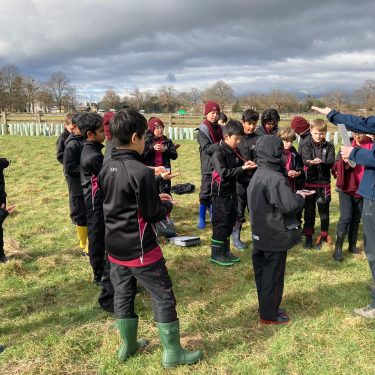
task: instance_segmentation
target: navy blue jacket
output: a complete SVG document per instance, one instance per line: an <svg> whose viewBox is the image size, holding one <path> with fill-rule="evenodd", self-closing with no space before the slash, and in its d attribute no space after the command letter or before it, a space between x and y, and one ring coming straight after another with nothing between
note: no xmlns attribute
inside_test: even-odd
<svg viewBox="0 0 375 375"><path fill-rule="evenodd" d="M375 197L375 142L371 151L369 150L358 148L354 148L349 157L349 159L355 161L356 163L365 166L364 174L358 190L358 194L367 199L374 201ZM351 115L343 114L334 110L333 110L327 114L328 120L335 125L340 124L344 124L349 130L360 133L364 133L375 134L375 116L371 116L367 118Z"/></svg>

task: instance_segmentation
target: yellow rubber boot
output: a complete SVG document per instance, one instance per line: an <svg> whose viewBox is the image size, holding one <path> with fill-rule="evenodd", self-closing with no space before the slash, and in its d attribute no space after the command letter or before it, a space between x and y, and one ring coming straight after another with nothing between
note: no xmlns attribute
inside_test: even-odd
<svg viewBox="0 0 375 375"><path fill-rule="evenodd" d="M87 230L87 226L78 226L77 224L77 232L78 238L80 243L79 246L83 251L86 254L88 254L88 245Z"/></svg>

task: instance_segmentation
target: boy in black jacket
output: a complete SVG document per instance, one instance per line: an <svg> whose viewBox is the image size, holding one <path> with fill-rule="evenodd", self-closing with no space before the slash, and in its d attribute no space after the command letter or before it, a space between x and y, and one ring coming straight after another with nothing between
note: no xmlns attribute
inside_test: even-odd
<svg viewBox="0 0 375 375"><path fill-rule="evenodd" d="M237 147L240 142L241 138L244 134L244 130L242 125L239 121L230 120L226 125L224 129L224 141L220 142L218 150L212 156L213 171L211 189L212 215L212 237L211 256L210 261L223 266L230 266L241 260L230 252L230 236L236 223L237 213L236 181L239 176L243 174L245 170L251 169L256 167L255 163L244 159Z"/></svg>
<svg viewBox="0 0 375 375"><path fill-rule="evenodd" d="M99 299L99 303L102 308L113 313L113 299L114 291L109 276L110 264L105 265L106 260L104 238L105 230L103 210L103 195L101 191L98 187L98 176L102 168L104 156L102 152L105 136L103 122L103 118L95 112L81 114L79 124L79 128L82 135L85 139L81 155L81 181L83 189L87 217L88 243L89 256L94 275L94 283L103 286L103 290Z"/></svg>
<svg viewBox="0 0 375 375"><path fill-rule="evenodd" d="M255 168L249 170L237 177L237 182L236 189L238 205L237 208L237 217L235 225L233 229L232 238L234 246L241 251L246 248L246 243L242 242L240 238L243 223L245 222L245 209L247 206L247 188L256 169ZM250 160L256 163L256 142L260 136L255 131L259 117L259 113L251 109L245 110L242 115L242 123L244 131L244 135L239 143L238 148L245 160Z"/></svg>
<svg viewBox="0 0 375 375"><path fill-rule="evenodd" d="M171 139L167 138L163 133L164 129L164 124L158 117L152 117L148 122L148 131L145 137L145 146L143 155L148 166L156 167L163 166L167 169L171 170L171 160L176 160L178 156L177 153L176 148ZM158 184L160 193L165 193L170 194L171 190L171 181L160 179Z"/></svg>
<svg viewBox="0 0 375 375"><path fill-rule="evenodd" d="M80 177L80 158L84 140L77 125L79 121L80 115L75 114L72 119L73 127L72 132L67 139L65 143L65 148L63 156L63 163L65 176L68 184L70 209L70 216L73 224L75 224L77 228L77 232L80 244L79 245L82 250L84 255L88 255L87 226L86 213L82 187Z"/></svg>
<svg viewBox="0 0 375 375"><path fill-rule="evenodd" d="M264 324L280 324L289 322L289 318L285 310L280 308L283 292L287 251L301 240L296 214L304 207L304 192L298 192L301 196L293 193L285 176L282 159L283 147L282 141L278 137L272 136L262 137L257 141L257 169L250 183L247 191L253 242L253 266L258 296L260 321Z"/></svg>
<svg viewBox="0 0 375 375"><path fill-rule="evenodd" d="M57 152L57 159L62 165L63 163L63 156L65 148L65 142L66 140L72 132L72 128L73 128L72 124L72 120L73 114L67 114L65 119L64 126L64 130L62 134L59 137L56 144Z"/></svg>
<svg viewBox="0 0 375 375"><path fill-rule="evenodd" d="M333 144L325 140L325 136L327 129L327 124L321 119L316 119L311 126L311 136L304 144L302 148L302 157L305 168L306 179L305 188L309 190L315 190L316 194L309 196L305 203L304 224L304 233L306 237L304 248L311 249L313 243L312 238L314 231L316 211L316 204L317 204L321 222L321 232L316 242L316 249L320 249L323 242L331 242L328 232L329 226L329 206L331 199L331 188L330 184L331 176L331 170L335 161L335 150Z"/></svg>
<svg viewBox="0 0 375 375"><path fill-rule="evenodd" d="M206 213L207 209L210 209L210 203L211 183L213 166L211 161L213 153L218 149L219 143L223 138L222 127L217 123L220 112L220 107L216 102L208 101L205 105L204 111L205 119L199 127L198 130L197 140L199 144L199 148L201 168L201 184L199 198L200 202L199 211L199 219L198 228L203 230L206 226Z"/></svg>
<svg viewBox="0 0 375 375"><path fill-rule="evenodd" d="M113 147L111 159L105 163L99 176L99 185L104 195L105 245L111 265L111 279L115 291L114 304L114 311L118 321L118 327L123 343L118 352L119 359L125 361L147 343L145 339L137 341L138 318L134 309L134 301L137 291L136 286L138 279L151 294L154 315L164 349L162 363L164 367L173 367L180 364L191 364L199 361L202 356L201 351L188 352L180 346L179 322L177 318L176 303L172 285L161 249L156 240L155 223L165 218L173 206L170 195L164 193L159 195L155 182L154 171L143 164L144 136L147 126L146 119L134 109L126 109L118 112L112 120L111 129Z"/></svg>

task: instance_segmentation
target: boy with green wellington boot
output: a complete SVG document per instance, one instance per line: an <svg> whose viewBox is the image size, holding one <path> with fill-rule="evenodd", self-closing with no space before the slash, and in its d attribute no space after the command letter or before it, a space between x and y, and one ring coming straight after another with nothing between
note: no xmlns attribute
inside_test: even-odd
<svg viewBox="0 0 375 375"><path fill-rule="evenodd" d="M221 141L219 148L213 155L212 159L213 169L211 189L212 215L212 239L211 256L210 261L222 266L230 266L241 260L235 256L230 252L230 239L237 216L237 206L236 185L237 177L243 174L245 170L256 168L256 164L252 161L246 161L241 154L237 147L240 142L244 132L242 124L237 121L231 120L224 126L224 141Z"/></svg>
<svg viewBox="0 0 375 375"><path fill-rule="evenodd" d="M164 350L162 360L163 367L169 368L182 364L190 364L198 362L203 356L200 350L190 352L182 348L180 344L179 321L177 317L175 296L162 252L156 240L155 223L165 218L172 208L173 204L171 196L165 193L158 194L154 171L143 164L144 136L147 129L147 121L143 116L133 109L120 110L113 118L111 125L112 142L114 146L110 160L104 164L99 176L99 187L103 193L104 200L103 207L105 222L105 246L111 266L111 280L115 291L114 300L114 310L123 343L118 352L118 358L124 361L136 353L139 349L147 344L146 340L137 340L138 318L134 308L134 301L137 291L137 279L141 282L147 291L151 294L154 316Z"/></svg>

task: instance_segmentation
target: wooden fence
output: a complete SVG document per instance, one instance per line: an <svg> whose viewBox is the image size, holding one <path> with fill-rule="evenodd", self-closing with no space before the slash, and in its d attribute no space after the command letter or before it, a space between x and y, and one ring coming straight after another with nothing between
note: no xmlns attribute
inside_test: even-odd
<svg viewBox="0 0 375 375"><path fill-rule="evenodd" d="M0 115L0 135L4 136L8 134L20 136L58 136L64 131L64 124L65 114L26 114L22 113L18 114L1 112ZM186 116L180 116L172 114L145 114L146 118L153 116L158 116L164 123L166 127L165 134L173 140L181 140L185 139L190 140L196 139L196 132L193 130L199 126L203 119L202 115L194 116L190 115ZM331 140L335 144L339 144L339 134L336 129L332 124L328 124L327 140ZM281 128L290 126L290 121L297 114L282 114L279 125ZM313 114L300 114L309 121L318 116ZM241 113L231 115L232 118L240 119Z"/></svg>

